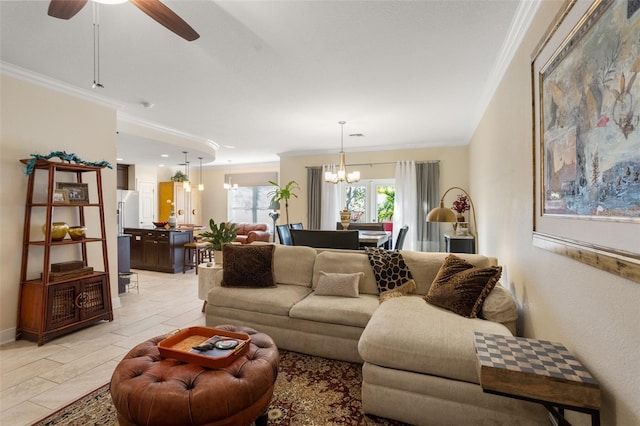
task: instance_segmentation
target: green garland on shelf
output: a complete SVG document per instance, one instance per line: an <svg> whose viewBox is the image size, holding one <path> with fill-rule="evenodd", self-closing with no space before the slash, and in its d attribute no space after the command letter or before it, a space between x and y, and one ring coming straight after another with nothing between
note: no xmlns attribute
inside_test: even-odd
<svg viewBox="0 0 640 426"><path fill-rule="evenodd" d="M77 164L87 165L88 166L107 167L112 169L112 165L108 162L104 160L99 162L88 162L83 160L74 153L66 153L66 151L54 151L47 155L31 154L31 159L27 162L25 172L26 175L30 175L33 171L37 160L42 159L48 160L52 158L56 157L64 161L71 163L72 161Z"/></svg>

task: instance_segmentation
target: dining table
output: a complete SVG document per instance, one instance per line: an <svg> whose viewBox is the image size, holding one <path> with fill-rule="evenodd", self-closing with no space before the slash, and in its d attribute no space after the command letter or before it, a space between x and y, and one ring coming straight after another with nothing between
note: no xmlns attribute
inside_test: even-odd
<svg viewBox="0 0 640 426"><path fill-rule="evenodd" d="M361 247L369 246L374 247L380 247L384 246L389 241L391 236L391 232L387 231L361 230L359 230L359 243Z"/></svg>

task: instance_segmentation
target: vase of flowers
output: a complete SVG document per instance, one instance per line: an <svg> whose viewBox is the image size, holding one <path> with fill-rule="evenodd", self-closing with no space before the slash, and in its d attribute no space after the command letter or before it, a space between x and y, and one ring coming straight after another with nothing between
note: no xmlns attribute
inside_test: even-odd
<svg viewBox="0 0 640 426"><path fill-rule="evenodd" d="M451 208L457 213L456 218L458 222L465 222L464 212L470 210L470 204L467 196L460 194L454 202Z"/></svg>

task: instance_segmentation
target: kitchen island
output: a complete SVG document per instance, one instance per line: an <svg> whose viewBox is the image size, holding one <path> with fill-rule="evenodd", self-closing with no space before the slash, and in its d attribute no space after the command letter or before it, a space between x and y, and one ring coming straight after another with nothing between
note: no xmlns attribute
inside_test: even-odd
<svg viewBox="0 0 640 426"><path fill-rule="evenodd" d="M193 242L193 229L189 228L178 228L174 229L156 228L150 227L148 228L125 228L123 233L131 235L130 242L130 267L134 269L139 269L172 273L183 272L184 243Z"/></svg>

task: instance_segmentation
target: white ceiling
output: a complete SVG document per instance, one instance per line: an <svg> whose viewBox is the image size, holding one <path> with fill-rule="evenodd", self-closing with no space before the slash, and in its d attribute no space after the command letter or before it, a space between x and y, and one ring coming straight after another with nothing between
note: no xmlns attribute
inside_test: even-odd
<svg viewBox="0 0 640 426"><path fill-rule="evenodd" d="M91 89L94 77L93 54L93 5L89 3L69 21L47 16L48 1L1 1L0 6L0 52L4 72L33 76L74 92L117 105L119 121L140 124L189 140L189 161L194 165L200 155L205 163L224 165L279 161L278 155L337 153L340 146L340 120L345 120L345 152L467 144L500 76L538 4L530 0L334 1L307 0L219 1L203 0L163 1L201 35L199 39L189 43L165 29L130 3L100 7L100 89ZM167 165L182 163L185 147L120 131L117 152L127 163L160 164L159 153L173 149ZM143 101L154 104L153 108L142 107ZM365 137L348 137L359 132Z"/></svg>

